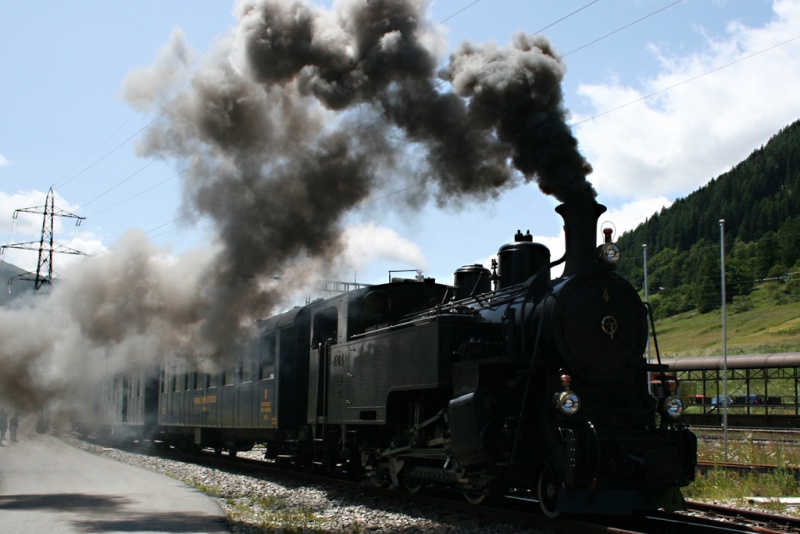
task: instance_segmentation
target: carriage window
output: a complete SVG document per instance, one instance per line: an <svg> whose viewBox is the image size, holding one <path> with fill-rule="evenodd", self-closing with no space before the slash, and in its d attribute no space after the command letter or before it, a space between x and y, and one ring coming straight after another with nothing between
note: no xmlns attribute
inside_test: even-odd
<svg viewBox="0 0 800 534"><path fill-rule="evenodd" d="M274 379L276 338L275 334L272 334L261 337L261 342L258 347L259 349L258 359L259 365L259 380Z"/></svg>
<svg viewBox="0 0 800 534"><path fill-rule="evenodd" d="M257 349L258 343L257 339L251 343L249 343L244 347L241 362L241 369L240 380L242 383L247 382L251 382L253 379L253 367L255 359L255 352Z"/></svg>
<svg viewBox="0 0 800 534"><path fill-rule="evenodd" d="M235 377L236 369L229 369L224 372L223 377L223 386L228 385L233 385L235 380Z"/></svg>

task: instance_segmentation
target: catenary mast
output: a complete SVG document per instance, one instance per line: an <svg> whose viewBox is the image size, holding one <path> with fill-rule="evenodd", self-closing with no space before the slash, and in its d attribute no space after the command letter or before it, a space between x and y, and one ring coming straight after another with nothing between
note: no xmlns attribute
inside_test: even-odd
<svg viewBox="0 0 800 534"><path fill-rule="evenodd" d="M57 216L77 219L76 226L78 226L85 217L81 217L63 210L55 208L53 188L50 188L44 206L16 209L12 218L16 219L21 212L34 213L43 213L43 219L41 236L38 242L34 241L10 244L2 246L0 250L7 248L13 248L29 250L38 250L39 255L36 273L27 272L10 278L8 282L9 286L16 280L34 281L35 285L34 289L38 291L42 286L51 284L53 272L53 253L64 253L78 255L83 255L84 253L61 244L54 242L54 217Z"/></svg>

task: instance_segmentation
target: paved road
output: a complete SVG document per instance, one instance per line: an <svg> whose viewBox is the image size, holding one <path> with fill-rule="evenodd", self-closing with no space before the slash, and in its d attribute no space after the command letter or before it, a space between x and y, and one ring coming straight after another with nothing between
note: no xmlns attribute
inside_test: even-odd
<svg viewBox="0 0 800 534"><path fill-rule="evenodd" d="M223 512L214 500L203 493L171 478L101 457L73 447L54 436L32 432L20 436L18 442L3 441L0 451L0 533L45 534L113 532L138 533L152 532L207 533L230 533Z"/></svg>

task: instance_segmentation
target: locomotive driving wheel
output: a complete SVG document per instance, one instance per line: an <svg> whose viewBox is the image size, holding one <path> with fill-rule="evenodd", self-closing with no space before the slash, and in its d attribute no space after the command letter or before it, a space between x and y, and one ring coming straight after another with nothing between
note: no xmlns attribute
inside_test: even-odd
<svg viewBox="0 0 800 534"><path fill-rule="evenodd" d="M487 494L482 492L466 490L463 490L462 493L465 499L469 504L477 506L485 502L487 498Z"/></svg>
<svg viewBox="0 0 800 534"><path fill-rule="evenodd" d="M401 479L401 485L408 493L413 494L419 493L422 489L422 485L420 481L416 479L407 478L406 476Z"/></svg>
<svg viewBox="0 0 800 534"><path fill-rule="evenodd" d="M552 468L546 464L542 468L538 477L537 490L537 495L542 512L549 518L555 518L561 514L557 508L557 499L558 487L557 480Z"/></svg>

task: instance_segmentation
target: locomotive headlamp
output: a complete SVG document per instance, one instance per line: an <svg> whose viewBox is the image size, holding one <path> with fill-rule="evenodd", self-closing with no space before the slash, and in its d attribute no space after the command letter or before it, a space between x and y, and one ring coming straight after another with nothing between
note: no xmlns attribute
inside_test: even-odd
<svg viewBox="0 0 800 534"><path fill-rule="evenodd" d="M620 250L617 244L613 243L604 243L600 248L600 257L602 261L608 265L615 265L619 262L620 258Z"/></svg>
<svg viewBox="0 0 800 534"><path fill-rule="evenodd" d="M675 419L679 418L682 414L684 408L683 403L679 397L675 396L668 396L663 402L662 408L662 412L667 416L671 418Z"/></svg>
<svg viewBox="0 0 800 534"><path fill-rule="evenodd" d="M563 415L573 415L577 413L580 407L580 399L578 395L570 390L559 393L556 399L556 407Z"/></svg>
<svg viewBox="0 0 800 534"><path fill-rule="evenodd" d="M619 246L612 242L612 236L613 232L612 228L604 228L603 231L604 237L603 244L598 249L600 261L608 265L614 266L619 262L620 256L620 251Z"/></svg>

